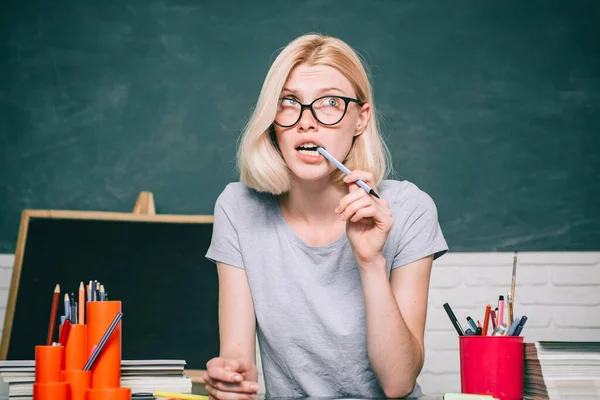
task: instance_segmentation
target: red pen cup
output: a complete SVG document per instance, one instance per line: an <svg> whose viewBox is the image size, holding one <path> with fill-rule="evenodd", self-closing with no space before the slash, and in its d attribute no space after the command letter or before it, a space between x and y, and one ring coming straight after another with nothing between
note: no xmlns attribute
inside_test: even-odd
<svg viewBox="0 0 600 400"><path fill-rule="evenodd" d="M132 396L130 388L104 388L100 389L89 389L86 391L87 395L86 400L131 400Z"/></svg>
<svg viewBox="0 0 600 400"><path fill-rule="evenodd" d="M92 377L92 371L76 370L69 370L63 372L63 377L65 382L69 384L69 400L86 400L86 391L91 387Z"/></svg>
<svg viewBox="0 0 600 400"><path fill-rule="evenodd" d="M522 336L469 336L459 336L461 388L462 393L471 394L491 395L501 400L515 400L523 398L523 358L524 348Z"/></svg>
<svg viewBox="0 0 600 400"><path fill-rule="evenodd" d="M33 400L69 400L69 384L65 382L53 382L49 383L33 383Z"/></svg>
<svg viewBox="0 0 600 400"><path fill-rule="evenodd" d="M35 347L35 383L45 383L62 382L62 377L61 373L64 367L64 346L51 346L41 345Z"/></svg>
<svg viewBox="0 0 600 400"><path fill-rule="evenodd" d="M88 358L87 349L87 326L82 324L74 324L70 326L70 331L65 344L65 370L71 371L72 370L82 370Z"/></svg>
<svg viewBox="0 0 600 400"><path fill-rule="evenodd" d="M121 349L121 322L119 322L97 358L95 363L92 368L92 388L96 389L107 388L116 388L120 387ZM87 355L91 355L93 347L98 344L116 316L121 310L121 301L91 301L86 304L87 310Z"/></svg>

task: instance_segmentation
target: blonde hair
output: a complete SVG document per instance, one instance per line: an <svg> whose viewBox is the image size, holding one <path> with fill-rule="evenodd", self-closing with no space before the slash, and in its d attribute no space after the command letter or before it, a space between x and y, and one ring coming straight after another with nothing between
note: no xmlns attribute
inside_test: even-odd
<svg viewBox="0 0 600 400"><path fill-rule="evenodd" d="M364 132L354 138L354 142L348 156L342 162L351 170L359 169L373 173L377 184L388 175L391 157L388 150L380 135L373 101L372 90L365 67L356 52L344 42L336 38L314 34L308 34L299 37L288 44L275 59L265 79L254 111L243 133L237 154L237 163L240 173L240 180L257 191L278 195L289 191L291 184L290 172L275 142L273 124L281 91L292 69L301 64L330 66L341 72L352 84L358 100L371 105L372 112ZM341 171L337 182L342 182L343 175Z"/></svg>

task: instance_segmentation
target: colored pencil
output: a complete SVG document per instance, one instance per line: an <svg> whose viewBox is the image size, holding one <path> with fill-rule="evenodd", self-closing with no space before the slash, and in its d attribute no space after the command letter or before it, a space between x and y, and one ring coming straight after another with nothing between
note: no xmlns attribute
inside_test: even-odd
<svg viewBox="0 0 600 400"><path fill-rule="evenodd" d="M483 328L482 330L482 334L483 336L487 336L487 335L489 324L491 309L491 305L489 304L487 305L486 306L484 320Z"/></svg>
<svg viewBox="0 0 600 400"><path fill-rule="evenodd" d="M80 282L79 292L78 315L78 323L80 324L84 324L84 319L85 291L84 287L83 282Z"/></svg>
<svg viewBox="0 0 600 400"><path fill-rule="evenodd" d="M50 319L49 323L47 339L46 345L52 345L57 312L60 293L60 287L58 283L55 287L53 294L53 298L52 302Z"/></svg>

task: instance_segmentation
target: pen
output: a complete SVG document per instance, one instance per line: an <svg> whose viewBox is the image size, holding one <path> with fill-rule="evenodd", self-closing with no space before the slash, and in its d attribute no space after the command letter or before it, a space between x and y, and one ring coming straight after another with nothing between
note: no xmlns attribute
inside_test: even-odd
<svg viewBox="0 0 600 400"><path fill-rule="evenodd" d="M508 331L507 334L509 336L513 336L514 333L519 324L519 317L517 317L514 321L514 323L510 326Z"/></svg>
<svg viewBox="0 0 600 400"><path fill-rule="evenodd" d="M519 336L523 328L523 327L527 320L527 316L522 316L520 319L519 323L516 328L514 332L513 331L513 336Z"/></svg>
<svg viewBox="0 0 600 400"><path fill-rule="evenodd" d="M466 319L470 326L472 327L473 331L475 331L477 330L477 326L473 320L470 316L467 316Z"/></svg>
<svg viewBox="0 0 600 400"><path fill-rule="evenodd" d="M449 304L445 302L443 306L447 314L453 325L459 336L464 336L464 332L460 324L456 318Z"/></svg>
<svg viewBox="0 0 600 400"><path fill-rule="evenodd" d="M326 158L332 163L340 170L346 175L350 175L351 171L347 168L341 163L337 160L322 147L317 147L317 151ZM355 183L367 192L377 198L380 198L378 194L363 181L358 179Z"/></svg>
<svg viewBox="0 0 600 400"><path fill-rule="evenodd" d="M504 296L502 295L499 296L498 305L498 309L497 316L498 320L497 323L498 325L502 325L503 321L504 309Z"/></svg>
<svg viewBox="0 0 600 400"><path fill-rule="evenodd" d="M496 322L496 315L495 310L491 310L490 313L492 324L492 329L495 329L497 325Z"/></svg>
<svg viewBox="0 0 600 400"><path fill-rule="evenodd" d="M482 336L482 328L480 327L478 327L476 331L476 335L478 336Z"/></svg>

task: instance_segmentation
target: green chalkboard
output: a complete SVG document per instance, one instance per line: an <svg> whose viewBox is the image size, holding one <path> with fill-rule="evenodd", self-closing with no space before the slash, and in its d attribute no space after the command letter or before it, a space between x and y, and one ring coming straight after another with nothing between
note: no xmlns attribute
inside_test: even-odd
<svg viewBox="0 0 600 400"><path fill-rule="evenodd" d="M20 212L25 208L112 211L129 211L138 193L145 190L155 193L158 213L185 214L212 214L215 199L229 181L238 180L234 162L237 138L249 116L275 52L300 34L315 31L340 37L357 49L371 66L376 105L382 114L384 131L393 154L396 177L412 181L431 195L437 203L442 227L452 251L541 250L600 250L600 45L600 3L596 1L364 1L230 1L166 0L92 1L45 0L29 2L5 1L0 8L0 169L0 252L14 252Z"/></svg>

